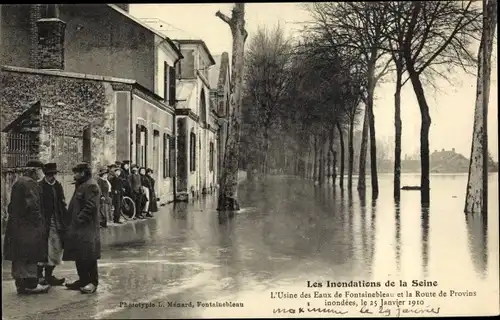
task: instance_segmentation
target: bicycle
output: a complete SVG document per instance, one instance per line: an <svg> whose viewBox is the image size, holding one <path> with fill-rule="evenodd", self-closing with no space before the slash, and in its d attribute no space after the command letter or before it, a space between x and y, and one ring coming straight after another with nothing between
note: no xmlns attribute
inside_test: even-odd
<svg viewBox="0 0 500 320"><path fill-rule="evenodd" d="M131 220L135 218L136 214L136 206L134 202L131 197L125 196L124 196L122 200L121 209L121 216L126 220Z"/></svg>

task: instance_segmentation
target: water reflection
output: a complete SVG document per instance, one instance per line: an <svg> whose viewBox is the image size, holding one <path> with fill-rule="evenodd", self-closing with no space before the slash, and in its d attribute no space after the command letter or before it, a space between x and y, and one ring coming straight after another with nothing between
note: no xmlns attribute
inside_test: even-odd
<svg viewBox="0 0 500 320"><path fill-rule="evenodd" d="M397 200L395 203L395 251L396 265L396 269L398 273L401 271L401 218L400 213L401 213L399 200L398 202Z"/></svg>
<svg viewBox="0 0 500 320"><path fill-rule="evenodd" d="M488 221L486 215L478 214L466 214L465 217L468 235L468 244L471 257L476 273L483 278L486 277L488 270Z"/></svg>
<svg viewBox="0 0 500 320"><path fill-rule="evenodd" d="M426 276L428 275L429 255L429 208L425 206L421 206L421 232L422 260L422 264L424 275Z"/></svg>

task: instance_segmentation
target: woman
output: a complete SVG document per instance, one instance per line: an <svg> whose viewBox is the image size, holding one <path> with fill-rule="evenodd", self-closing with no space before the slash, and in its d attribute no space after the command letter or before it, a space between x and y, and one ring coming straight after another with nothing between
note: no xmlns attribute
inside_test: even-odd
<svg viewBox="0 0 500 320"><path fill-rule="evenodd" d="M149 210L151 194L151 182L149 178L146 174L146 168L142 167L139 170L139 174L141 179L141 183L143 191L143 194L145 198L145 202L143 208L142 214L147 217L152 217L152 215Z"/></svg>
<svg viewBox="0 0 500 320"><path fill-rule="evenodd" d="M153 170L150 168L149 167L146 171L147 177L149 178L150 182L150 208L149 206L150 212L156 212L158 211L158 207L157 202L158 201L157 196L155 190L155 181L153 177Z"/></svg>

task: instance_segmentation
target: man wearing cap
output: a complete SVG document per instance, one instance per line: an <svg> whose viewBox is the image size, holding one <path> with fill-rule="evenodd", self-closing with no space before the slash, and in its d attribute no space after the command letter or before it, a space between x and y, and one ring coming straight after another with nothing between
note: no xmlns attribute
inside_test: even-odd
<svg viewBox="0 0 500 320"><path fill-rule="evenodd" d="M65 285L69 290L79 290L83 293L94 293L98 285L98 271L97 260L100 259L101 253L99 214L101 193L98 184L92 177L92 173L89 164L85 163L81 163L73 168L75 183L75 191L68 207L68 212L71 217L71 222L68 228L65 240L65 248L63 258L64 261L75 261L75 263L79 279L72 283Z"/></svg>
<svg viewBox="0 0 500 320"><path fill-rule="evenodd" d="M41 189L38 182L43 176L43 163L37 160L31 160L26 164L25 173L14 184L11 191L10 210L7 222L4 243L4 259L12 262L12 275L15 280L16 289L19 294L28 293L26 294L46 293L50 286L38 283L37 264L39 262L45 261L47 257L47 249L46 225L45 218L42 211L42 202Z"/></svg>
<svg viewBox="0 0 500 320"><path fill-rule="evenodd" d="M136 217L140 219L146 218L142 215L143 201L143 192L141 180L141 176L139 174L137 165L133 165L131 168L132 172L128 178L131 188L131 192L132 196L131 196L135 204L136 208Z"/></svg>
<svg viewBox="0 0 500 320"><path fill-rule="evenodd" d="M123 184L120 178L121 168L115 165L111 165L109 172L109 181L111 185L111 201L114 208L113 215L113 222L117 224L121 224L120 219L121 212L122 208L121 208L123 196Z"/></svg>
<svg viewBox="0 0 500 320"><path fill-rule="evenodd" d="M59 286L63 284L65 279L59 279L52 275L56 266L61 264L63 252L63 240L68 221L67 208L63 188L60 182L55 179L58 172L56 163L46 163L43 169L45 176L39 183L42 191L43 201L42 211L45 217L48 248L48 254L47 261L43 263L39 263L38 272L39 277L42 284L48 284L52 286ZM43 278L43 271L45 268L45 275Z"/></svg>
<svg viewBox="0 0 500 320"><path fill-rule="evenodd" d="M110 197L111 185L108 179L108 174L109 170L106 168L101 168L99 172L99 178L97 181L101 192L100 205L100 226L107 229L107 221L109 214Z"/></svg>

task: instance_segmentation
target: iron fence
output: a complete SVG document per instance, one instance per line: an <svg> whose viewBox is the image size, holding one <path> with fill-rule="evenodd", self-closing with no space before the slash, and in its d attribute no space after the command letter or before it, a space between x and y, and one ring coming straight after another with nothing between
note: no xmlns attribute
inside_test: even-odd
<svg viewBox="0 0 500 320"><path fill-rule="evenodd" d="M32 159L37 156L39 143L36 133L29 132L25 133L19 133L9 132L7 133L2 133L2 141L4 138L4 146L2 152L2 168L16 168L25 166L28 160Z"/></svg>

